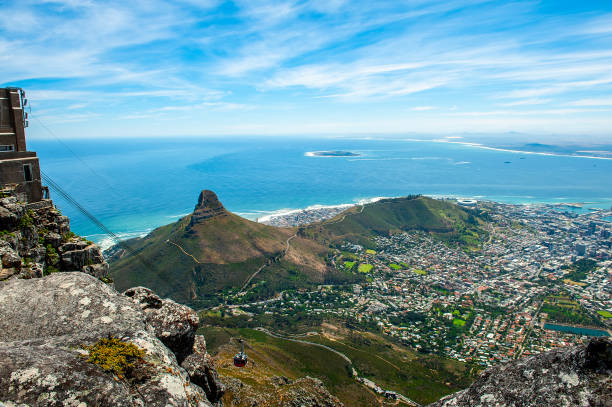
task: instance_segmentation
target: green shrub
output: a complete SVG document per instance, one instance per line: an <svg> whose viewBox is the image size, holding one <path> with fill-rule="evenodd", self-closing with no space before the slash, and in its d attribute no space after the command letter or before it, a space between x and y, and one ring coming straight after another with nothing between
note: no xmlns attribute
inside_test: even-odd
<svg viewBox="0 0 612 407"><path fill-rule="evenodd" d="M59 256L57 252L54 247L53 247L49 244L47 244L46 249L46 256L47 264L51 265L56 264L59 260Z"/></svg>
<svg viewBox="0 0 612 407"><path fill-rule="evenodd" d="M77 236L74 232L71 231L64 234L63 234L62 238L63 242L66 242L73 238Z"/></svg>
<svg viewBox="0 0 612 407"><path fill-rule="evenodd" d="M61 271L57 268L53 266L46 266L43 272L43 276L45 276L54 273L60 272Z"/></svg>
<svg viewBox="0 0 612 407"><path fill-rule="evenodd" d="M21 228L28 227L33 225L33 214L34 214L32 210L27 210L25 214L23 216L20 221L20 226Z"/></svg>

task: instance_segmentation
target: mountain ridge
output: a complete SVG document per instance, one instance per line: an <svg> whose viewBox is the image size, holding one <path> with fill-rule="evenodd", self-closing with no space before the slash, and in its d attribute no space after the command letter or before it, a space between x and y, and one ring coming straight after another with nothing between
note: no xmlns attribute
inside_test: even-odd
<svg viewBox="0 0 612 407"><path fill-rule="evenodd" d="M157 228L144 238L131 239L126 243L137 256L131 256L116 247L110 251L111 270L117 286L123 289L136 285L146 286L177 301L203 307L218 301L229 291L243 294L247 287L252 299L269 297L286 288L312 287L317 284L361 281L364 277L333 268L333 258L343 240L353 241L372 248L375 236L421 229L449 242L464 245L469 249L476 248L484 236L480 225L484 222L465 209L451 203L417 195L389 199L348 209L330 220L299 227L276 227L250 221L228 211L212 190L202 190L193 212L174 223ZM154 266L148 267L138 260L138 256Z"/></svg>

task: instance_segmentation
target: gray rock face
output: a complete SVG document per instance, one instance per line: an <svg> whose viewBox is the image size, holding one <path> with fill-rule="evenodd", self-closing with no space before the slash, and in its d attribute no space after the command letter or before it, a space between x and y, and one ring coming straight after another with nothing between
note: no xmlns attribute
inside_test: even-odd
<svg viewBox="0 0 612 407"><path fill-rule="evenodd" d="M320 380L312 377L304 377L295 381L291 381L281 387L282 402L279 406L286 407L340 407L344 405L335 397L330 394Z"/></svg>
<svg viewBox="0 0 612 407"><path fill-rule="evenodd" d="M15 212L10 210L6 207L9 203L7 201L7 205L0 206L0 228L3 230L8 230L13 229L17 226L19 219L19 214ZM15 201L16 203L16 198Z"/></svg>
<svg viewBox="0 0 612 407"><path fill-rule="evenodd" d="M264 393L255 391L251 385L247 384L236 378L224 377L223 380L227 386L227 390L230 395L232 405L243 405L256 407L272 405L282 407L344 407L343 403L337 398L329 393L322 382L318 379L307 376L296 380L292 380L288 378L278 376L267 379L266 383L269 387L267 392Z"/></svg>
<svg viewBox="0 0 612 407"><path fill-rule="evenodd" d="M124 295L132 299L133 302L138 305L145 315L147 323L153 328L156 336L177 355L177 359L180 364L193 350L195 334L199 324L199 319L196 312L190 308L168 299L162 299L152 291L144 287L136 287L125 290Z"/></svg>
<svg viewBox="0 0 612 407"><path fill-rule="evenodd" d="M212 360L206 351L206 344L203 336L197 335L194 342L193 353L187 356L181 365L186 371L193 382L202 388L205 392L209 401L215 403L219 401L225 392L225 386L220 380Z"/></svg>
<svg viewBox="0 0 612 407"><path fill-rule="evenodd" d="M36 406L92 405L97 406L210 406L202 389L192 383L184 369L179 366L173 353L157 338L145 312L129 298L119 294L106 284L87 274L66 272L29 280L17 279L0 282L0 403ZM109 335L128 341L146 351L139 376L135 378L119 377L87 361L88 352L82 346L88 346Z"/></svg>
<svg viewBox="0 0 612 407"><path fill-rule="evenodd" d="M133 406L133 401L128 387L118 381L111 380L99 371L98 367L89 363L84 363L84 359L79 353L60 347L43 344L23 344L15 342L1 342L0 349L0 400L6 402L25 403L30 406L39 405L61 405L66 402L70 405L77 405L81 402L101 406ZM104 388L104 392L99 391Z"/></svg>
<svg viewBox="0 0 612 407"><path fill-rule="evenodd" d="M511 406L532 407L552 406L559 407L612 407L612 342L608 338L591 339L587 347L578 347L564 348L514 361L502 366L495 366L485 370L477 380L467 389L448 396L429 406L432 407L500 407Z"/></svg>

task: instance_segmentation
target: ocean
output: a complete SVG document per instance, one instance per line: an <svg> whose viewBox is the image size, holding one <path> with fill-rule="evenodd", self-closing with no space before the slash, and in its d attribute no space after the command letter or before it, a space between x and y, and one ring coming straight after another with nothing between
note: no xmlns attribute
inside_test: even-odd
<svg viewBox="0 0 612 407"><path fill-rule="evenodd" d="M171 138L30 140L28 147L39 154L42 170L109 229L122 238L142 235L159 226L170 223L191 212L202 189L214 190L227 209L253 220L271 214L318 205L340 205L380 197L392 197L417 194L483 199L512 203L585 203L584 208L610 208L612 204L612 160L505 151L458 143L388 139L312 138ZM111 241L86 217L51 189L51 197L62 212L70 217L73 231L105 246ZM348 157L317 157L307 152L330 150L350 151L361 155Z"/></svg>

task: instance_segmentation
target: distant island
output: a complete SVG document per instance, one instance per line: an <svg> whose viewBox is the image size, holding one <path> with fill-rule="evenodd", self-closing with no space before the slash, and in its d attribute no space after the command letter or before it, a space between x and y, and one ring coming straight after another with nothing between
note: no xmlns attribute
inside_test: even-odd
<svg viewBox="0 0 612 407"><path fill-rule="evenodd" d="M306 156L327 157L353 157L360 156L361 154L348 151L335 150L333 151L320 151L308 152L305 154Z"/></svg>

